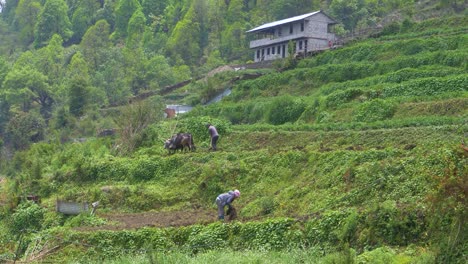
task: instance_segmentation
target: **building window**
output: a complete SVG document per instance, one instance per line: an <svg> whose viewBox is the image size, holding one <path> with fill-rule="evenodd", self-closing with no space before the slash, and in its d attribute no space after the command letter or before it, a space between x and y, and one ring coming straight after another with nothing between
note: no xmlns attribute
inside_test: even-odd
<svg viewBox="0 0 468 264"><path fill-rule="evenodd" d="M261 56L261 60L263 60L265 55L265 53L264 55L265 51L266 50L262 49Z"/></svg>
<svg viewBox="0 0 468 264"><path fill-rule="evenodd" d="M271 53L274 54L275 54L275 49L276 51L275 47L272 47Z"/></svg>
<svg viewBox="0 0 468 264"><path fill-rule="evenodd" d="M282 28L280 28L282 27L278 28L278 36L282 36Z"/></svg>
<svg viewBox="0 0 468 264"><path fill-rule="evenodd" d="M281 46L278 46L277 49L277 54L280 54L281 52Z"/></svg>
<svg viewBox="0 0 468 264"><path fill-rule="evenodd" d="M304 31L304 22L302 22L301 25L301 32Z"/></svg>
<svg viewBox="0 0 468 264"><path fill-rule="evenodd" d="M303 42L301 41L299 41L299 50L302 50L302 46Z"/></svg>
<svg viewBox="0 0 468 264"><path fill-rule="evenodd" d="M260 50L257 50L257 53L256 56L258 60L260 57Z"/></svg>
<svg viewBox="0 0 468 264"><path fill-rule="evenodd" d="M267 55L270 55L270 48L267 48Z"/></svg>
<svg viewBox="0 0 468 264"><path fill-rule="evenodd" d="M293 24L290 24L290 34L293 34Z"/></svg>

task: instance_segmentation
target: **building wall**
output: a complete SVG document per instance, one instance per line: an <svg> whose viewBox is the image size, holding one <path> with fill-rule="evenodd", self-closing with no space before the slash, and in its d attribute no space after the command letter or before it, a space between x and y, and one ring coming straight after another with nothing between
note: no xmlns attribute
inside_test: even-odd
<svg viewBox="0 0 468 264"><path fill-rule="evenodd" d="M290 39L296 43L296 53L304 53L315 50L321 50L329 48L329 40L333 43L335 42L335 35L331 33L328 33L328 24L333 23L331 19L322 13L318 13L306 19L307 21L300 21L290 24L281 25L275 28L273 35L269 38L258 40L251 42L251 46L259 46L254 49L254 61L257 62L267 60L272 60L289 56L288 55L288 43ZM283 54L283 45L285 46L284 55ZM280 53L278 53L278 45L280 48ZM303 26L300 25L303 22Z"/></svg>

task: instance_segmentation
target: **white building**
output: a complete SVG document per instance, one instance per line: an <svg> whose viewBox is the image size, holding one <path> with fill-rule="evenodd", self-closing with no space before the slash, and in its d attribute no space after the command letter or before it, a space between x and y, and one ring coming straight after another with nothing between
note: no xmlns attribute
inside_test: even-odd
<svg viewBox="0 0 468 264"><path fill-rule="evenodd" d="M250 48L254 50L254 61L257 62L267 60L272 60L280 58L284 58L288 56L288 44L291 40L294 45L294 51L295 55L300 54L306 54L311 51L328 49L335 43L336 37L331 31L332 28L337 22L321 11L314 12L281 20L265 24L247 31L247 33L256 33L256 40L250 41Z"/></svg>

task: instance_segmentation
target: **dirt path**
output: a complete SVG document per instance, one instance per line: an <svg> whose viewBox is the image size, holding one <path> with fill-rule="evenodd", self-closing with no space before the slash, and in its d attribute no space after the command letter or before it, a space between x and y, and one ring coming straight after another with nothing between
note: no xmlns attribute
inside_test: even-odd
<svg viewBox="0 0 468 264"><path fill-rule="evenodd" d="M197 224L207 224L216 221L216 210L199 210L197 211L184 211L162 212L127 213L114 213L98 214L98 216L108 220L109 224L103 226L93 227L79 227L75 230L82 231L111 230L136 229L144 227L175 227L192 225Z"/></svg>

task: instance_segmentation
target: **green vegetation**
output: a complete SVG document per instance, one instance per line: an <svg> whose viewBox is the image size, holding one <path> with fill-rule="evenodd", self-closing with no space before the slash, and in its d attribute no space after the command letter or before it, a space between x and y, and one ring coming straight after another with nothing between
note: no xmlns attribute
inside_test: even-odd
<svg viewBox="0 0 468 264"><path fill-rule="evenodd" d="M0 14L0 197L0 261L80 263L414 263L467 263L467 180L468 56L467 18L462 1L341 1L237 1L196 0L192 1L63 1L7 0ZM366 38L348 42L342 47L296 61L293 57L276 63L273 68L235 71L222 65L243 63L249 60L247 29L257 24L321 8L342 22L337 30L344 34L382 24L383 28ZM234 203L239 219L225 223L217 222L214 201L217 195L231 189L239 189L243 195ZM163 147L163 141L176 132L192 132L197 151L171 154ZM93 203L99 201L95 214L64 215L55 211L56 200ZM181 103L193 105L193 110L174 119L163 119L164 104ZM206 123L214 124L220 134L219 151L211 152ZM205 105L212 98L228 89L232 93L219 102ZM190 84L172 90L165 87L188 80ZM395 16L390 24L388 13Z"/></svg>

